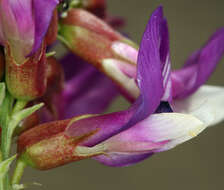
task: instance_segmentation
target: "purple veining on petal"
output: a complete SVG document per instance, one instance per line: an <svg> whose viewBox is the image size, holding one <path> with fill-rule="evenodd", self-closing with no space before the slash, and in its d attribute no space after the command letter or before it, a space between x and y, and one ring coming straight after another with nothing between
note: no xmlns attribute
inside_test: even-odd
<svg viewBox="0 0 224 190"><path fill-rule="evenodd" d="M161 68L160 52L161 36L161 26L163 22L163 12L162 7L160 7L154 11L144 32L140 47L138 56L137 73L137 79L138 85L140 89L141 94L135 104L136 108L136 112L131 119L124 129L128 128L131 126L144 119L154 112L159 105L162 97L164 93L163 84L163 80Z"/></svg>
<svg viewBox="0 0 224 190"><path fill-rule="evenodd" d="M193 54L186 62L183 68L172 72L171 76L173 85L172 89L174 98L184 98L190 95L196 91L200 86L206 82L213 71L214 71L217 64L220 60L222 57L224 53L224 28L220 28L215 34L214 33L205 45L200 49L193 53Z"/></svg>
<svg viewBox="0 0 224 190"><path fill-rule="evenodd" d="M34 19L35 21L35 35L34 42L32 50L29 55L33 54L40 46L45 35L47 31L55 8L59 2L59 0L46 0L42 1L38 0L33 0Z"/></svg>
<svg viewBox="0 0 224 190"><path fill-rule="evenodd" d="M169 34L167 20L165 19L163 19L163 21L161 25L161 37L160 52L160 56L162 68L163 84L164 89L164 93L162 99L164 101L171 101L172 97L172 92L171 74L171 63L170 58L169 41Z"/></svg>

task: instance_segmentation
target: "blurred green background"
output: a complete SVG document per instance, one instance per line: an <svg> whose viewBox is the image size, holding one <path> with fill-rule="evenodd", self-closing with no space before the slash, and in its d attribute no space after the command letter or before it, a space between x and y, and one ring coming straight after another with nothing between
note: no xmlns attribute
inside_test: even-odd
<svg viewBox="0 0 224 190"><path fill-rule="evenodd" d="M86 160L70 164L62 167L47 171L36 171L28 167L22 182L26 183L37 182L44 184L42 187L31 187L28 189L57 190L84 190L88 189L95 190L118 190L123 189L134 190L153 189L160 190L164 189L169 190L174 190L178 189L185 190L201 190L222 189L224 186L224 147L224 122L216 126L208 129L196 138L179 146L172 150L158 154L145 161L131 167L119 168L112 168L104 166L93 160ZM137 42L140 42L142 33L151 13L158 5L162 4L168 21L170 30L172 63L173 68L179 68L190 53L201 46L216 29L224 25L224 0L124 0L108 0L108 6L110 14L124 16L127 20L127 25L124 30ZM224 85L224 59L218 66L218 68L208 82L209 84L220 85ZM110 111L126 108L128 105L126 101L120 97L116 101L111 107Z"/></svg>

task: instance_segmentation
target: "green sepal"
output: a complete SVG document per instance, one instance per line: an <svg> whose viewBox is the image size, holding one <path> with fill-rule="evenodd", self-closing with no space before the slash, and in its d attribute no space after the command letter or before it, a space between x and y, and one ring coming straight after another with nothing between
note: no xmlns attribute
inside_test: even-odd
<svg viewBox="0 0 224 190"><path fill-rule="evenodd" d="M8 128L9 132L8 134L12 135L16 127L19 123L21 121L32 114L33 113L41 108L44 104L42 103L35 105L31 107L24 109L18 112L13 115L12 116L11 121L9 123Z"/></svg>
<svg viewBox="0 0 224 190"><path fill-rule="evenodd" d="M10 165L12 162L16 157L16 155L15 155L10 158L1 162L0 163L0 181L4 178L8 171L9 171Z"/></svg>
<svg viewBox="0 0 224 190"><path fill-rule="evenodd" d="M12 123L14 119L16 121L19 122L32 114L36 111L40 109L43 105L44 107L44 103L40 103L40 104L35 105L31 107L24 109L16 113L12 116Z"/></svg>

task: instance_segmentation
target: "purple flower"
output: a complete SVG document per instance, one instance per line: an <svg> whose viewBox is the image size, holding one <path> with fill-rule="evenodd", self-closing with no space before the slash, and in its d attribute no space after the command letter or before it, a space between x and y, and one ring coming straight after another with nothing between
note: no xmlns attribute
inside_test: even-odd
<svg viewBox="0 0 224 190"><path fill-rule="evenodd" d="M205 45L200 49L194 52L187 60L183 67L181 69L170 72L171 69L169 51L169 36L166 22L165 19L161 23L161 30L160 34L150 22L147 30L150 30L156 35L160 35L159 39L160 49L159 51L162 68L162 74L164 78L163 84L164 90L164 94L162 100L170 102L172 109L176 112L193 114L201 120L205 122L205 124L210 126L224 120L224 113L222 108L224 104L224 91L222 87L210 86L206 85L201 87L207 80L224 54L224 28L220 29L212 35ZM124 43L118 42L113 42L112 49L121 56L130 58L134 61L136 61L136 57L138 53L141 54L141 49L140 52ZM136 73L136 68L131 70L127 67L123 68L118 61L106 59L102 62L106 64L110 62L111 67L120 67L120 71L124 76L135 79ZM145 50L145 57L146 57L151 55L149 47L156 43L155 39L146 34L141 43L141 47L144 46Z"/></svg>
<svg viewBox="0 0 224 190"><path fill-rule="evenodd" d="M46 0L42 1L36 0L19 0L15 1L11 0L1 0L0 5L0 43L5 46L9 45L13 55L17 63L23 63L27 56L32 54L37 51L40 47L43 39L46 33L54 10L56 6L59 2L58 0Z"/></svg>
<svg viewBox="0 0 224 190"><path fill-rule="evenodd" d="M109 62L113 65L115 62L117 68L127 76L133 78L139 91L140 95L128 110L102 115L84 115L67 120L61 121L62 127L58 121L38 126L24 133L19 139L19 148L23 158L29 160L29 164L40 169L46 169L82 159L92 157L96 160L108 166L127 166L143 160L156 153L168 150L196 136L208 126L208 122L204 119L207 114L210 124L216 121L224 116L220 109L223 104L223 89L216 87L203 87L193 95L181 100L176 100L172 85L176 85L172 81L172 76L170 63L168 29L166 20L163 15L162 7L158 7L153 13L144 33L140 47L137 60L137 74L134 70L110 59ZM194 102L194 96L202 97L202 101L192 110L185 109L186 105L192 108L190 103ZM54 147L58 147L61 138L64 146L60 146L60 151L56 153ZM209 95L216 96L215 99L206 99ZM136 59L136 55L132 48L128 48L134 53L132 58ZM121 56L128 54L125 50L120 52ZM125 45L120 43L119 47L122 51L121 45ZM212 102L213 106L208 107ZM221 112L216 113L216 109ZM66 153L61 156L61 152Z"/></svg>
<svg viewBox="0 0 224 190"><path fill-rule="evenodd" d="M88 151L97 150L105 153L94 158L107 166L125 166L133 164L147 158L157 152L167 150L194 137L209 125L216 123L224 118L222 108L224 104L224 90L220 87L202 87L198 92L186 99L182 100L176 100L173 85L170 63L168 30L166 20L163 16L162 9L160 6L152 15L142 39L138 56L137 75L132 71L127 68L123 68L124 73L128 73L128 75L133 77L137 76L137 83L140 90L140 96L129 110L108 115L91 117L77 121L67 128L67 134L72 137L81 135L92 129L98 130L98 132L83 143L82 142L77 152L87 154L86 146L90 147ZM223 52L220 41L220 46L216 47L220 50L209 56L217 57L212 59L215 65ZM120 43L119 48L124 50L120 55L126 55L132 51L135 59L136 55L135 51L129 47L129 52L124 48L124 44ZM169 101L172 107L169 109L169 104L160 103L162 101ZM202 101L197 101L200 96ZM77 130L81 126L83 130ZM181 113L190 113L185 115ZM114 63L118 63L116 60ZM215 96L211 99L209 98Z"/></svg>

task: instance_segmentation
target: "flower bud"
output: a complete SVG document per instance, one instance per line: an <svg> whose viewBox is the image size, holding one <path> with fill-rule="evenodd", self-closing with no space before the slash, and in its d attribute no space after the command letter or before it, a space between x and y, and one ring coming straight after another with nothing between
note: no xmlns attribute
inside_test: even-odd
<svg viewBox="0 0 224 190"><path fill-rule="evenodd" d="M118 57L110 48L112 44L111 41L106 38L88 30L82 27L76 26L65 25L62 30L63 30L62 36L66 39L66 42L72 51L74 53L78 55L83 58L90 63L99 68L101 67L101 60L106 59L104 58Z"/></svg>
<svg viewBox="0 0 224 190"><path fill-rule="evenodd" d="M139 95L139 91L134 78L137 74L127 72L132 71L136 72L137 50L131 46L134 44L114 30L108 25L106 23L85 10L77 9L72 9L68 12L68 16L64 19L62 21L60 32L64 42L73 53L79 56L88 62L92 64L102 72L112 79L119 87L121 91L128 99L132 101L136 99ZM119 52L115 46L116 43L121 43L126 45L120 46L122 49L122 53Z"/></svg>
<svg viewBox="0 0 224 190"><path fill-rule="evenodd" d="M46 57L45 55L46 47L43 43L42 46L35 54L30 57L27 58L23 64L17 64L17 63L12 55L11 50L9 46L6 48L6 80L7 86L9 91L15 98L23 100L28 100L26 101L32 100L43 95L46 89L47 80L46 69L47 71L46 64Z"/></svg>

